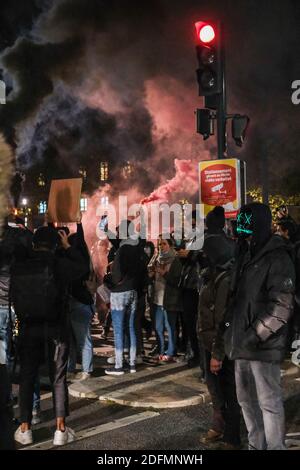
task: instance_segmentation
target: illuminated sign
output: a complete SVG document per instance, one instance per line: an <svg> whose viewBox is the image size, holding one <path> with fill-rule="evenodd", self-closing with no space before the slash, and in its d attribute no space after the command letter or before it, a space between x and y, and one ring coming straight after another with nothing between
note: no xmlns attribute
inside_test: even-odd
<svg viewBox="0 0 300 470"><path fill-rule="evenodd" d="M245 170L244 163L237 159L220 159L218 160L203 161L199 163L200 195L200 203L203 204L204 212L204 217L216 206L223 206L225 210L225 214L226 218L235 218L240 207L245 201Z"/></svg>

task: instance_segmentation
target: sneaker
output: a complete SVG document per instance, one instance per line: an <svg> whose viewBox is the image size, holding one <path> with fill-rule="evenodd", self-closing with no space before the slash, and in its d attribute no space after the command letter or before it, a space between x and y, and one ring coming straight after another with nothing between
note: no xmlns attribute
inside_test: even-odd
<svg viewBox="0 0 300 470"><path fill-rule="evenodd" d="M107 359L107 363L113 365L115 364L115 356L112 356ZM123 358L123 360L125 364L130 362L129 361L128 355L125 355Z"/></svg>
<svg viewBox="0 0 300 470"><path fill-rule="evenodd" d="M40 409L34 409L32 412L32 417L31 424L34 425L40 424L42 420L41 418L41 414Z"/></svg>
<svg viewBox="0 0 300 470"><path fill-rule="evenodd" d="M160 355L160 361L170 363L176 362L173 356L166 355L162 355L161 357Z"/></svg>
<svg viewBox="0 0 300 470"><path fill-rule="evenodd" d="M108 357L107 362L109 364L113 364L114 366L115 362L115 356L110 356L112 357Z"/></svg>
<svg viewBox="0 0 300 470"><path fill-rule="evenodd" d="M74 441L75 439L75 433L71 428L67 427L66 427L64 432L59 430L56 430L54 435L53 444L53 445L57 446L61 446Z"/></svg>
<svg viewBox="0 0 300 470"><path fill-rule="evenodd" d="M117 376L122 375L124 374L124 370L123 368L119 368L111 367L113 368L109 368L105 370L105 374L109 375L113 375Z"/></svg>
<svg viewBox="0 0 300 470"><path fill-rule="evenodd" d="M75 380L78 381L83 381L89 379L91 377L91 373L83 372L78 372L80 373L76 374Z"/></svg>
<svg viewBox="0 0 300 470"><path fill-rule="evenodd" d="M23 445L28 445L33 443L32 429L22 432L21 430L21 426L19 426L17 430L15 432L14 437L15 441Z"/></svg>
<svg viewBox="0 0 300 470"><path fill-rule="evenodd" d="M136 366L134 365L130 365L129 368L130 373L136 373Z"/></svg>

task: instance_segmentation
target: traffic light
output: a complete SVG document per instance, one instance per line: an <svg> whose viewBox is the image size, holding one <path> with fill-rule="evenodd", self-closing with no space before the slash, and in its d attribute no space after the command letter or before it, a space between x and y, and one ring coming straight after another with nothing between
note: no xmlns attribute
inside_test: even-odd
<svg viewBox="0 0 300 470"><path fill-rule="evenodd" d="M212 113L209 109L197 109L195 113L196 115L196 125L197 133L201 134L203 136L203 140L209 139L208 138L212 135L214 135L214 117Z"/></svg>
<svg viewBox="0 0 300 470"><path fill-rule="evenodd" d="M237 146L241 147L244 141L246 134L247 129L250 121L249 117L245 115L234 115L232 119L232 136Z"/></svg>
<svg viewBox="0 0 300 470"><path fill-rule="evenodd" d="M199 86L199 96L210 96L222 93L223 87L223 71L221 47L222 40L221 35L221 28L219 23L213 23L201 21L195 23L197 42L196 48L199 67L197 70L197 78Z"/></svg>

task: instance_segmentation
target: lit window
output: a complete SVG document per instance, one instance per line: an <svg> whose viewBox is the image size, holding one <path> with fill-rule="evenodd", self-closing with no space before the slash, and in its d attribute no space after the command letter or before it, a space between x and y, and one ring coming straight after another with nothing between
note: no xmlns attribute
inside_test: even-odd
<svg viewBox="0 0 300 470"><path fill-rule="evenodd" d="M108 166L108 162L100 162L100 181L107 181L108 179L109 171Z"/></svg>
<svg viewBox="0 0 300 470"><path fill-rule="evenodd" d="M45 179L42 173L40 173L37 181L38 185L38 186L43 187L46 185Z"/></svg>
<svg viewBox="0 0 300 470"><path fill-rule="evenodd" d="M85 168L81 167L80 166L79 173L85 181L86 177L87 179L87 172Z"/></svg>
<svg viewBox="0 0 300 470"><path fill-rule="evenodd" d="M101 202L101 206L108 206L109 202L109 200L108 196L102 196L100 202Z"/></svg>
<svg viewBox="0 0 300 470"><path fill-rule="evenodd" d="M47 203L46 201L42 201L39 203L38 210L39 214L45 214L47 210Z"/></svg>
<svg viewBox="0 0 300 470"><path fill-rule="evenodd" d="M86 198L81 198L80 201L80 209L82 212L87 211L88 203L88 199Z"/></svg>
<svg viewBox="0 0 300 470"><path fill-rule="evenodd" d="M127 161L123 168L124 179L125 177L126 179L131 177L133 173L133 166L131 162Z"/></svg>

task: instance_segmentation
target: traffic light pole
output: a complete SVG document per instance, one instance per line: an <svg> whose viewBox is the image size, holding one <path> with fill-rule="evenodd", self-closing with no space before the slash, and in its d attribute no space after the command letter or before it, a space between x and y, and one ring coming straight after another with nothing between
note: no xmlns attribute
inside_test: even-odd
<svg viewBox="0 0 300 470"><path fill-rule="evenodd" d="M221 24L220 32L221 34L221 56L222 78L222 92L218 94L217 120L217 139L218 155L218 159L227 158L227 141L226 122L227 118L226 103L226 91L225 68L225 50L223 34L223 25Z"/></svg>
<svg viewBox="0 0 300 470"><path fill-rule="evenodd" d="M227 143L226 120L226 106L225 81L223 77L223 92L219 94L218 98L217 121L217 137L218 155L218 159L227 158Z"/></svg>

